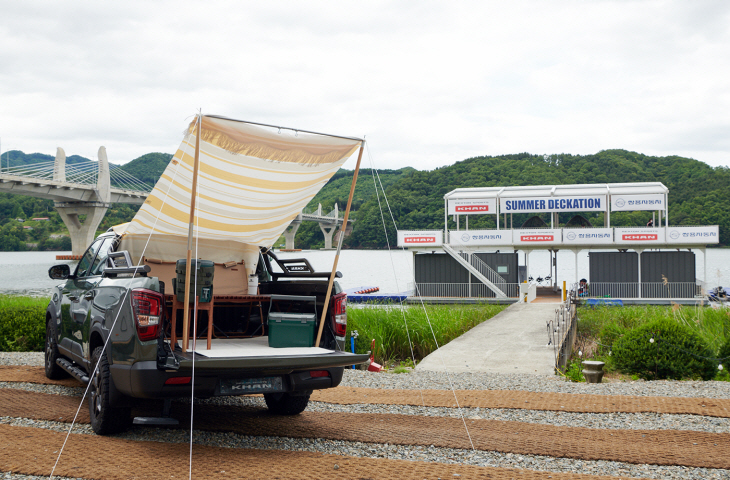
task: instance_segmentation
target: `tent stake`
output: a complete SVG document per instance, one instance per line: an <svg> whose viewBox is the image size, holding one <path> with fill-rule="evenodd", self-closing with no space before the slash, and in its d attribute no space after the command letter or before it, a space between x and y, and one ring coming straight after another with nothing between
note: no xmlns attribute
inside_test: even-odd
<svg viewBox="0 0 730 480"><path fill-rule="evenodd" d="M326 317L337 267L342 244L347 226L348 219L357 179L361 162L364 146L364 141L362 141L358 156L357 162L353 177L343 221L338 240L336 254L328 284L328 287L323 308L316 339L314 346L319 346L321 339L324 324Z"/></svg>
<svg viewBox="0 0 730 480"><path fill-rule="evenodd" d="M196 141L192 185L191 201L189 221L188 240L188 245L186 259L185 294L183 304L183 321L182 352L185 353L189 344L189 306L190 288L192 243L197 183L199 164L200 143L202 126L202 115L199 114L196 130ZM197 333L198 332L194 332L194 337Z"/></svg>

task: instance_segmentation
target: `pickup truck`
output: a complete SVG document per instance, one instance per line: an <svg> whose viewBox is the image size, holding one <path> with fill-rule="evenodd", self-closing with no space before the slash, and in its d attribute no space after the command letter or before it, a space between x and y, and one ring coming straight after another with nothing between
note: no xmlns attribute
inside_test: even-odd
<svg viewBox="0 0 730 480"><path fill-rule="evenodd" d="M273 348L267 345L269 329L268 317L274 312L314 312L317 325L327 290L329 273L315 272L306 259L279 260L270 250L261 249L256 269L259 285L255 296L216 296L214 291L212 348L205 348L206 312L198 311L197 331L189 333L198 339L195 348L183 350L177 340L183 336L181 321L171 322L174 296L164 291L172 286L152 274L157 266L133 265L126 251L117 251L121 237L111 229L98 237L86 251L72 273L69 265L55 265L48 270L51 279L64 280L53 291L46 315L45 372L48 378L57 379L70 375L89 385L88 401L92 428L98 435L124 431L132 423L131 412L135 399L164 399L161 417L135 417L134 424L175 424L169 416L171 399L178 397L207 398L217 396L263 394L268 409L274 414L295 415L306 409L312 390L336 387L341 381L345 366L366 362L369 357L345 352L344 343L347 323L346 296L335 280L320 344L298 348ZM183 312L176 310L177 319Z"/></svg>

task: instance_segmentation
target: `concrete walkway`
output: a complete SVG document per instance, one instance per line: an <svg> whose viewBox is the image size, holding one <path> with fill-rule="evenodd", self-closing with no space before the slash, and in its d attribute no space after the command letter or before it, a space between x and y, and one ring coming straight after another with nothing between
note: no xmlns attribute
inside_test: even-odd
<svg viewBox="0 0 730 480"><path fill-rule="evenodd" d="M418 371L513 373L543 375L554 375L555 355L553 345L548 346L547 322L555 318L555 311L560 305L556 303L535 303L529 304L517 303L510 306L497 315L474 328L430 354L417 365Z"/></svg>

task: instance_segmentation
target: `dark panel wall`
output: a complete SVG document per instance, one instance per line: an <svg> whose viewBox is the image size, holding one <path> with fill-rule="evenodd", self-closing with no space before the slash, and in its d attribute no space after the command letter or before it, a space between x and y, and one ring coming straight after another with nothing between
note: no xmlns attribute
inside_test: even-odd
<svg viewBox="0 0 730 480"><path fill-rule="evenodd" d="M414 259L415 275L415 281L418 283L469 283L469 274L461 265L448 254L443 253L441 254L416 254Z"/></svg>
<svg viewBox="0 0 730 480"><path fill-rule="evenodd" d="M641 270L642 282L663 282L662 274L668 282L695 282L696 278L696 272L695 253L687 251L663 251L653 252L643 252L641 256Z"/></svg>
<svg viewBox="0 0 730 480"><path fill-rule="evenodd" d="M415 254L415 279L417 283L469 283L469 272L449 255L444 253L429 254ZM507 283L518 283L517 276L518 257L516 253L478 253L477 256L494 270L498 271L498 266L507 266L508 274L501 274ZM472 283L480 283L477 279L472 276Z"/></svg>
<svg viewBox="0 0 730 480"><path fill-rule="evenodd" d="M638 282L638 255L634 252L589 252L589 283L600 282Z"/></svg>
<svg viewBox="0 0 730 480"><path fill-rule="evenodd" d="M686 251L644 251L641 256L641 264L642 282L663 282L662 274L670 282L695 282L696 276L695 253ZM638 255L634 252L589 252L590 282L638 282Z"/></svg>

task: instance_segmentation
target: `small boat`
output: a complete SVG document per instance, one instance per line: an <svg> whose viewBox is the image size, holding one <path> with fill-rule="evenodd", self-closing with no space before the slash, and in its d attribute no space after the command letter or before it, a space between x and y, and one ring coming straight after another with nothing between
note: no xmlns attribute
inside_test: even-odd
<svg viewBox="0 0 730 480"><path fill-rule="evenodd" d="M350 303L385 303L402 302L409 296L409 292L391 293L379 293L379 287L375 286L365 286L361 287L355 288L345 290L347 297L347 301Z"/></svg>
<svg viewBox="0 0 730 480"><path fill-rule="evenodd" d="M719 286L714 289L710 290L706 295L710 305L713 308L730 308L730 287L725 287Z"/></svg>

